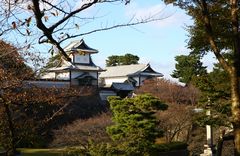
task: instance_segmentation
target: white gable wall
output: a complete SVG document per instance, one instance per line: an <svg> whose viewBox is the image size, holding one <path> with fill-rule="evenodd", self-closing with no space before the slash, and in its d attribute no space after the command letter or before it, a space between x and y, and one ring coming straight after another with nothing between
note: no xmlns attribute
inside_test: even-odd
<svg viewBox="0 0 240 156"><path fill-rule="evenodd" d="M125 82L128 78L127 76L123 77L116 77L102 78L103 80L104 85L106 86L110 86L113 85L111 84L115 82L116 83L121 83ZM140 86L144 83L142 82L148 78L145 76L141 76L140 79L139 79L139 76L133 76L135 77L131 77L136 81L136 86L139 86L139 80L140 80Z"/></svg>
<svg viewBox="0 0 240 156"><path fill-rule="evenodd" d="M69 72L63 72L61 73L56 73L56 79L61 80L69 80L70 77Z"/></svg>
<svg viewBox="0 0 240 156"><path fill-rule="evenodd" d="M148 79L147 78L146 76L141 76L140 79L140 86L143 85L144 80Z"/></svg>
<svg viewBox="0 0 240 156"><path fill-rule="evenodd" d="M137 76L133 76L135 77L131 77L136 81L136 86L139 86L139 77ZM140 81L141 83L141 78Z"/></svg>
<svg viewBox="0 0 240 156"><path fill-rule="evenodd" d="M147 77L144 76L140 76L140 78L137 76L133 78L137 81L136 86L141 86L143 84L143 81L147 79ZM139 80L140 80L140 83L139 83ZM139 85L139 84L141 84Z"/></svg>
<svg viewBox="0 0 240 156"><path fill-rule="evenodd" d="M84 55L78 54L80 53L75 53L74 55L75 59L74 57L74 63L78 63L89 64L90 62L90 57L88 53Z"/></svg>
<svg viewBox="0 0 240 156"><path fill-rule="evenodd" d="M145 80L149 77L147 76L140 76L140 79L139 76L135 76L132 78L135 78L133 79L137 81L136 86L141 86L142 85L143 85L144 80ZM140 85L139 84L139 79L140 81Z"/></svg>
<svg viewBox="0 0 240 156"><path fill-rule="evenodd" d="M49 72L47 73L43 73L45 74L41 76L41 79L55 79L55 73L53 72Z"/></svg>
<svg viewBox="0 0 240 156"><path fill-rule="evenodd" d="M111 83L117 82L122 83L128 79L128 77L126 76L124 77L116 77L104 78L104 82L102 82L106 85L104 86L110 86L113 84Z"/></svg>

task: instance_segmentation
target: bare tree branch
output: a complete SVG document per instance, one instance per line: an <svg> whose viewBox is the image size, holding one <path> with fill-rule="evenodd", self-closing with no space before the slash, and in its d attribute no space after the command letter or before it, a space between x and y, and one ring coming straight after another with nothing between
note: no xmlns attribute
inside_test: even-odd
<svg viewBox="0 0 240 156"><path fill-rule="evenodd" d="M138 25L151 22L162 20L166 18L169 18L167 17L163 17L165 18L154 19L150 18L143 20L131 23L132 22L130 22L126 24L120 24L114 25L109 27L96 29L91 31L79 34L70 36L69 37L62 40L59 42L61 43L66 40L72 38L74 38L87 35L98 32L103 31L109 30L121 27L126 27Z"/></svg>
<svg viewBox="0 0 240 156"><path fill-rule="evenodd" d="M74 11L73 11L70 13L65 17L59 21L57 22L48 29L51 31L52 31L57 27L70 18L76 14L90 7L94 4L98 3L98 0L94 0L93 2L87 3L83 5L78 9L77 9Z"/></svg>
<svg viewBox="0 0 240 156"><path fill-rule="evenodd" d="M53 8L54 8L66 14L70 14L69 13L60 8L55 5L54 5L49 2L45 0L42 0L43 2L47 4Z"/></svg>
<svg viewBox="0 0 240 156"><path fill-rule="evenodd" d="M88 9L92 7L97 4L107 3L111 3L118 4L117 2L127 4L131 1L129 0L96 0L82 1L80 4L79 1L62 0L58 1L36 0L22 0L20 1L10 0L0 2L0 16L0 24L2 24L2 31L0 32L0 36L9 37L5 33L12 31L11 35L14 33L20 34L24 37L28 38L28 40L36 40L31 36L36 35L38 38L38 44L46 43L51 44L56 47L61 55L63 55L66 60L70 61L70 59L66 53L61 45L61 43L69 39L90 34L97 32L109 30L114 29L120 27L130 27L146 23L162 20L170 16L163 18L157 16L161 15L158 13L149 17L141 19L137 19L133 16L129 22L117 23L116 25L101 27L101 26L93 30L90 29L84 32L79 32L72 34L71 35L70 30L74 29L78 29L85 24L95 20L95 19L103 16L94 16L90 18L80 15L83 11ZM27 42L22 44L28 44ZM37 27L39 29L34 29Z"/></svg>

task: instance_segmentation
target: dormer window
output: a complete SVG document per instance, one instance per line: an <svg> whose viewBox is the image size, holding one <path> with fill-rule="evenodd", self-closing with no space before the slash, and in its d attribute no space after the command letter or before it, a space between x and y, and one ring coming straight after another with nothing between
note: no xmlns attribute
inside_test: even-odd
<svg viewBox="0 0 240 156"><path fill-rule="evenodd" d="M71 43L63 49L71 56L72 60L72 63L75 64L90 64L91 62L91 54L94 54L99 52L95 49L91 48L87 45L86 44L83 39L79 41L75 41Z"/></svg>
<svg viewBox="0 0 240 156"><path fill-rule="evenodd" d="M74 62L73 63L85 64L89 64L90 62L90 55L88 54L83 55L79 53L76 53L72 56L74 56L74 60L73 58Z"/></svg>

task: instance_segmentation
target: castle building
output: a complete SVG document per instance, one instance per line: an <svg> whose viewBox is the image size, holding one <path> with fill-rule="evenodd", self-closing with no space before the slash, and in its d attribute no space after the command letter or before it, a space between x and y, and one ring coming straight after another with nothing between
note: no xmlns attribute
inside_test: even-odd
<svg viewBox="0 0 240 156"><path fill-rule="evenodd" d="M98 50L91 48L85 43L83 39L79 40L81 41L74 41L72 42L64 48L65 51L71 60L71 62L69 62L63 59L61 59L61 64L60 62L58 66L52 68L48 68L46 72L42 74L41 79L48 80L52 80L59 81L68 82L68 85L73 86L81 86L85 85L92 86L98 86L98 80L99 72L104 71L103 69L93 63L91 56L93 54L99 53L98 52Z"/></svg>

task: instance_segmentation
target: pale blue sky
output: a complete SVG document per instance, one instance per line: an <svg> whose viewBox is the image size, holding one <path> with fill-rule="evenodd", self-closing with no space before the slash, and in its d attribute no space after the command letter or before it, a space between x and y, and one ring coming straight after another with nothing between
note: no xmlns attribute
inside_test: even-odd
<svg viewBox="0 0 240 156"><path fill-rule="evenodd" d="M95 9L98 13L107 14L106 20L101 19L103 25L107 23L109 25L117 23L126 22L134 15L138 18L147 18L150 14L154 14L161 11L160 17L164 18L169 17L160 21L132 27L119 28L117 29L92 34L84 37L84 39L88 45L99 50L99 53L93 56L94 62L102 67L106 66L105 65L105 60L108 56L113 55L122 55L126 53L131 53L140 56L140 63L150 63L155 70L164 74L164 77L169 79L171 74L174 69L175 64L174 57L181 54L187 54L188 50L184 47L186 46L187 33L184 29L185 25L191 24L192 22L188 16L181 10L175 7L169 6L165 6L161 1L157 0L145 1L147 0L133 0L130 4L126 6L118 5L108 5L100 9L96 7L92 9L89 13L94 13ZM97 24L96 20L94 26L96 26ZM107 8L105 11L105 7Z"/></svg>
<svg viewBox="0 0 240 156"><path fill-rule="evenodd" d="M84 25L80 24L80 28L73 31L81 33L91 30L102 27L102 28L118 24L127 23L133 16L137 19L143 19L148 17L157 13L163 20L156 22L149 23L132 27L125 27L94 33L86 36L73 39L74 40L84 38L85 42L91 47L99 50L99 53L92 56L95 64L104 68L106 58L111 55L123 55L126 53L131 53L140 57L140 63L150 63L155 70L164 74L164 78L171 79L170 75L174 69L175 65L174 57L177 55L188 54L189 51L186 47L187 43L186 42L188 38L186 30L184 30L185 25L189 25L192 24L191 18L187 16L184 12L176 7L171 6L167 6L160 0L131 0L131 3L127 5L120 4L104 4L96 5L81 13L82 16L97 17L93 20L87 21ZM46 51L49 46L43 45L39 47L39 51L44 54L45 58L51 55ZM205 65L209 65L211 67L210 63L213 57L209 56L205 58ZM16 42L22 39L13 34L10 39ZM71 41L63 43L63 46L69 43ZM36 33L40 33L37 30Z"/></svg>
<svg viewBox="0 0 240 156"><path fill-rule="evenodd" d="M170 75L175 67L175 62L174 57L177 55L186 54L190 51L186 47L187 35L187 31L183 29L187 25L192 24L191 18L188 16L181 10L176 7L171 6L167 6L159 0L153 0L149 1L143 0L132 0L130 4L126 6L120 5L104 5L93 8L85 14L96 14L105 15L107 17L101 18L86 26L86 27L91 26L96 27L100 25L110 25L127 22L134 16L139 19L148 17L150 15L160 12L160 17L164 19L160 21L132 27L119 28L113 30L95 33L84 37L84 39L88 45L99 50L98 54L93 55L94 62L99 66L104 67L106 58L111 55L122 55L126 53L131 53L140 56L140 63L150 63L155 70L164 74L164 78L173 80ZM214 57L210 55L204 59L205 64L211 68L210 60Z"/></svg>

